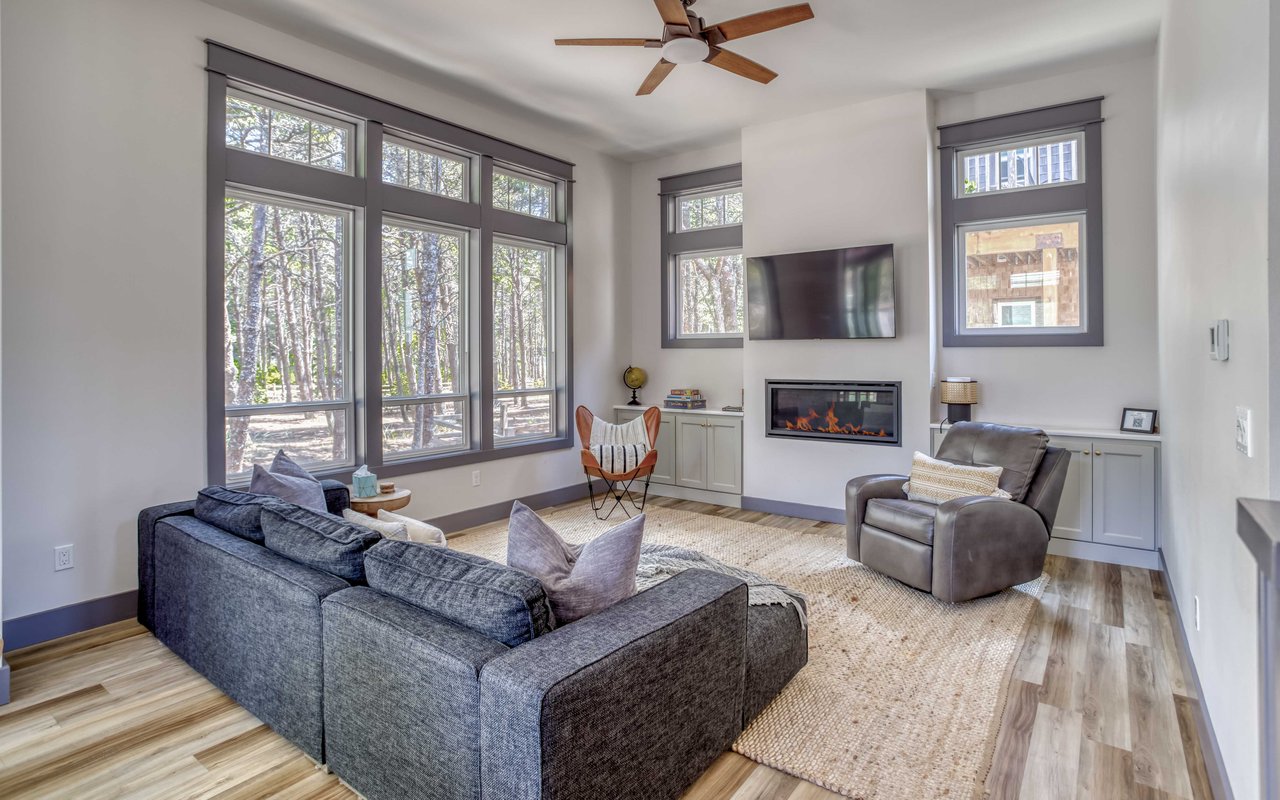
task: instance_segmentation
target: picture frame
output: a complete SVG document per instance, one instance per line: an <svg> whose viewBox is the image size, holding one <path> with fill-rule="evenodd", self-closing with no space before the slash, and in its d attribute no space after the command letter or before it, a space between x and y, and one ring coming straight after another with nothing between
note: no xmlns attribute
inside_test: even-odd
<svg viewBox="0 0 1280 800"><path fill-rule="evenodd" d="M1123 408L1120 430L1126 432L1150 434L1155 433L1156 427L1157 410L1151 409L1127 408Z"/></svg>

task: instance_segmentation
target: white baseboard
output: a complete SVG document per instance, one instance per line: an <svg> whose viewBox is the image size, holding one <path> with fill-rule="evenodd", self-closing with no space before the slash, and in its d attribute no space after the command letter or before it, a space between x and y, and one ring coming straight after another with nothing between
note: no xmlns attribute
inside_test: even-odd
<svg viewBox="0 0 1280 800"><path fill-rule="evenodd" d="M694 501L736 508L742 508L742 496L735 494L695 489L665 484L650 483L648 494L677 499ZM635 492L636 486L631 491Z"/></svg>
<svg viewBox="0 0 1280 800"><path fill-rule="evenodd" d="M1159 552L1088 542L1083 542L1067 539L1051 538L1048 549L1049 554L1142 568L1160 571Z"/></svg>

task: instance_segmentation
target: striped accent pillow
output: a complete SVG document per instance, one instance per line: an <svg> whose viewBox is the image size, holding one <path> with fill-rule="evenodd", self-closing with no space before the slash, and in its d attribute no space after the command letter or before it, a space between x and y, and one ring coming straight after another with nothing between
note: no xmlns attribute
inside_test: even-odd
<svg viewBox="0 0 1280 800"><path fill-rule="evenodd" d="M591 446L591 451L600 464L603 471L611 473L624 473L636 468L650 450L646 444L609 445L604 444Z"/></svg>
<svg viewBox="0 0 1280 800"><path fill-rule="evenodd" d="M963 497L982 496L1011 497L999 487L999 480L1004 468L998 466L984 467L957 464L933 458L917 451L914 455L909 482L903 486L910 500L938 504Z"/></svg>

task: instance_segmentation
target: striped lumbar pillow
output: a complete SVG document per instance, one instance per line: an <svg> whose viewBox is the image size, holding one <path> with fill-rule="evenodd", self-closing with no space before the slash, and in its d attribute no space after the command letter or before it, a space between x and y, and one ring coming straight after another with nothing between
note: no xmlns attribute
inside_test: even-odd
<svg viewBox="0 0 1280 800"><path fill-rule="evenodd" d="M932 458L918 451L914 453L910 479L904 486L910 500L937 504L963 497L980 496L1011 497L999 487L999 480L1003 470L1002 466L982 467L957 464Z"/></svg>
<svg viewBox="0 0 1280 800"><path fill-rule="evenodd" d="M592 445L591 450L597 459L603 471L616 474L624 473L636 468L650 450L646 444L626 444L624 445Z"/></svg>

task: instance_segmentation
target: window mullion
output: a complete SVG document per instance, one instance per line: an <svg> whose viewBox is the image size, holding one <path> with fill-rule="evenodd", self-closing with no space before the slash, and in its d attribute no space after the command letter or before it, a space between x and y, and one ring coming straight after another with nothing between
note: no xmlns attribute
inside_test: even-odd
<svg viewBox="0 0 1280 800"><path fill-rule="evenodd" d="M384 463L382 428L382 238L381 233L383 220L382 165L383 128L379 122L369 121L365 127L365 164L366 200L364 220L363 270L355 270L363 276L360 287L363 302L358 304L364 316L358 328L353 323L353 330L363 331L362 347L356 349L364 355L363 383L357 386L357 411L363 423L357 427L363 432L362 441L356 444L356 463L379 467Z"/></svg>
<svg viewBox="0 0 1280 800"><path fill-rule="evenodd" d="M475 321L472 325L473 341L477 342L477 368L478 407L474 417L479 423L479 443L482 450L491 450L494 446L493 421L494 388L495 380L494 374L493 311L494 292L493 281L493 180L494 166L492 157L482 155L479 168L480 238L478 266L477 295L479 303L479 313L474 315Z"/></svg>

